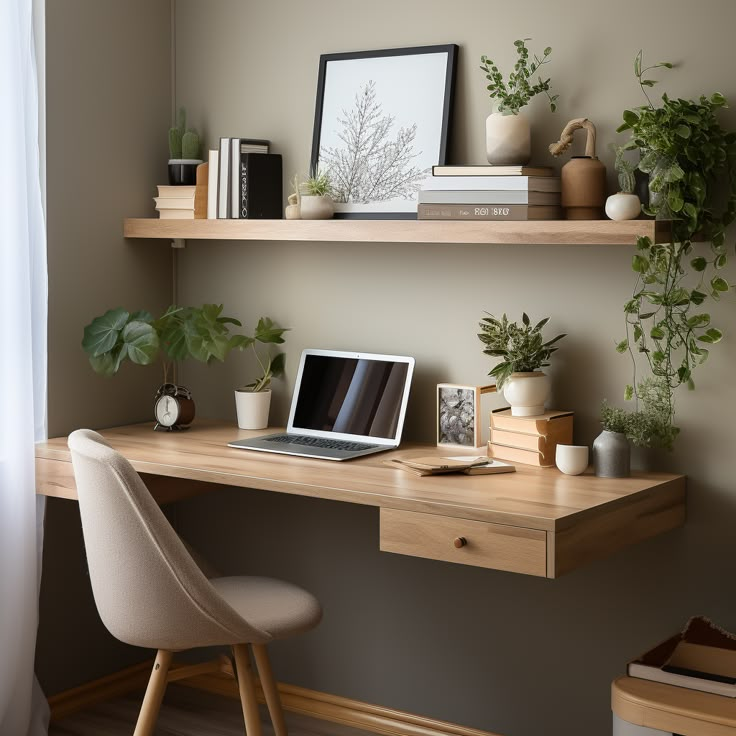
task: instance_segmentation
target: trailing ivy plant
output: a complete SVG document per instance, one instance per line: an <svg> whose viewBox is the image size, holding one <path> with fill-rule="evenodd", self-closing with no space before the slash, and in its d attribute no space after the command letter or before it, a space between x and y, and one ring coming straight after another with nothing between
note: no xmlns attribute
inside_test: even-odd
<svg viewBox="0 0 736 736"><path fill-rule="evenodd" d="M639 170L649 175L650 203L643 211L660 219L672 219L672 235L670 243L655 243L649 237L639 237L631 266L638 277L631 298L625 303L626 337L616 345L619 353L629 352L634 366L634 381L625 390L625 399L635 398L658 412L658 422L650 437L640 437L643 445L671 447L679 430L675 425L674 391L682 384L694 389L693 372L709 356L709 347L721 341L722 331L712 324L706 305L709 299L717 300L731 288L722 272L728 261L724 230L736 217L736 134L724 130L717 119L717 112L727 104L720 92L697 100L671 99L664 93L659 107L655 107L646 91L657 83L646 74L657 68L673 68L667 61L644 67L641 50L635 59L634 72L648 104L625 111L619 132L630 131L630 138L621 149L640 151ZM645 356L652 377L637 382L635 353Z"/></svg>
<svg viewBox="0 0 736 736"><path fill-rule="evenodd" d="M518 58L514 66L514 71L509 74L508 81L504 81L503 75L494 61L485 55L481 56L481 70L485 72L488 82L487 88L490 98L498 100L497 112L517 115L522 107L527 105L534 96L543 93L547 95L552 113L556 110L556 101L559 96L550 94L550 79L543 80L540 75L536 84L530 84L529 79L544 65L548 63L552 51L551 47L545 48L541 60L535 53L533 62L529 63L529 51L525 45L530 38L514 41Z"/></svg>

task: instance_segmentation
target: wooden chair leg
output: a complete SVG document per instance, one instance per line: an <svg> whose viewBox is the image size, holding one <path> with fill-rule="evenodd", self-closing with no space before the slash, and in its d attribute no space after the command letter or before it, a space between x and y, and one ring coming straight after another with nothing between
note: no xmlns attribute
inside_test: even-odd
<svg viewBox="0 0 736 736"><path fill-rule="evenodd" d="M263 690L274 730L276 736L287 736L288 732L277 686L274 679L266 646L253 644L252 646L256 662L261 685Z"/></svg>
<svg viewBox="0 0 736 736"><path fill-rule="evenodd" d="M253 673L247 644L237 644L233 646L239 690L245 723L246 736L262 736L261 724L255 690Z"/></svg>
<svg viewBox="0 0 736 736"><path fill-rule="evenodd" d="M156 722L167 684L167 678L172 659L174 653L164 650L158 650L134 732L134 736L153 736Z"/></svg>

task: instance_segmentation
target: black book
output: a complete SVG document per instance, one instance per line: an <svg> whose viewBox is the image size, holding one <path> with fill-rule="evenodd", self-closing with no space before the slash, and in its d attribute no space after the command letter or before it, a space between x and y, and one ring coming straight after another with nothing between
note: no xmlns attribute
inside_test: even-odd
<svg viewBox="0 0 736 736"><path fill-rule="evenodd" d="M238 213L238 218L249 219L282 219L282 158L280 154L252 153L242 153L240 163L240 205Z"/></svg>

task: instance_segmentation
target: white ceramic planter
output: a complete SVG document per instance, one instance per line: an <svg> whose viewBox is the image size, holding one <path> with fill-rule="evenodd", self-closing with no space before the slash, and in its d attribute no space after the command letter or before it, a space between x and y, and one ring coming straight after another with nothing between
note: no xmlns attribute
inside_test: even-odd
<svg viewBox="0 0 736 736"><path fill-rule="evenodd" d="M244 390L235 390L235 397L238 427L241 429L262 429L267 427L271 400L271 389L258 392Z"/></svg>
<svg viewBox="0 0 736 736"><path fill-rule="evenodd" d="M334 201L327 195L323 196L307 195L301 194L299 206L301 219L329 219L333 217L334 213Z"/></svg>
<svg viewBox="0 0 736 736"><path fill-rule="evenodd" d="M504 396L511 408L512 416L535 416L545 413L545 403L550 393L551 385L549 377L541 371L521 373L513 373L504 384L503 391Z"/></svg>
<svg viewBox="0 0 736 736"><path fill-rule="evenodd" d="M529 122L521 112L515 115L494 112L486 120L486 149L488 162L494 165L523 165L529 162L531 155L531 135Z"/></svg>
<svg viewBox="0 0 736 736"><path fill-rule="evenodd" d="M612 220L619 221L635 219L641 213L641 203L637 194L629 193L619 192L609 196L606 201L605 208L606 215Z"/></svg>

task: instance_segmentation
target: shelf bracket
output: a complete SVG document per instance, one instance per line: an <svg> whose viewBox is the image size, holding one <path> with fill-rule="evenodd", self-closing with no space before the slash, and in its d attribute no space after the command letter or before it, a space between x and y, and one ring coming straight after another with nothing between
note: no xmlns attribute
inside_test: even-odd
<svg viewBox="0 0 736 736"><path fill-rule="evenodd" d="M171 247L175 249L184 249L186 246L186 239L176 238L171 240Z"/></svg>

